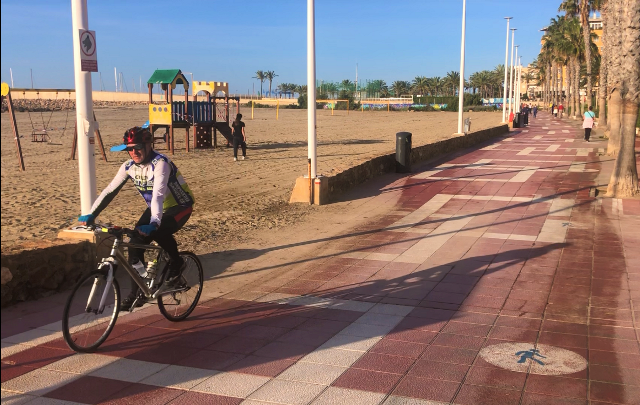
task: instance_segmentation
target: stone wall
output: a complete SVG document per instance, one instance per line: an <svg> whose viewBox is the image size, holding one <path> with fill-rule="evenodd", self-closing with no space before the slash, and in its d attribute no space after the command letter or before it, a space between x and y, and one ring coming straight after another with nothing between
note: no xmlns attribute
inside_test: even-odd
<svg viewBox="0 0 640 405"><path fill-rule="evenodd" d="M14 247L10 250L2 252L1 262L3 277L1 288L1 304L2 308L17 302L40 298L69 288L75 284L79 277L95 267L96 259L96 252L94 243L87 241L72 241L56 239L30 242Z"/></svg>
<svg viewBox="0 0 640 405"><path fill-rule="evenodd" d="M395 170L395 153L380 156L328 178L329 197L329 201L335 201L340 194L360 184L381 174L391 172ZM473 146L486 141L492 138L503 135L510 131L507 124L470 133L463 136L458 136L430 144L412 148L411 155L411 159L412 165L439 156Z"/></svg>

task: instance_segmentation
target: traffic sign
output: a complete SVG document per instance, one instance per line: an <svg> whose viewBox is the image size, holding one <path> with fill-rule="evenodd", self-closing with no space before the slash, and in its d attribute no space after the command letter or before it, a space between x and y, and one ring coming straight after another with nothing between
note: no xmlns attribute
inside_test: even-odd
<svg viewBox="0 0 640 405"><path fill-rule="evenodd" d="M98 72L97 57L97 47L95 37L95 31L85 30L79 30L80 49L81 71L90 72Z"/></svg>

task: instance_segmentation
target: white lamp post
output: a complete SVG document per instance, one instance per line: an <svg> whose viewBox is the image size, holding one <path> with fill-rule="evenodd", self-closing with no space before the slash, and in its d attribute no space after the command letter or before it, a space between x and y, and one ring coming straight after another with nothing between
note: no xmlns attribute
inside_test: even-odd
<svg viewBox="0 0 640 405"><path fill-rule="evenodd" d="M72 22L74 57L74 70L76 105L77 144L81 211L83 215L90 213L92 205L96 197L96 183L94 149L93 141L94 137L95 122L93 118L91 72L82 71L81 65L80 30L88 30L87 0L71 0L72 12Z"/></svg>
<svg viewBox="0 0 640 405"><path fill-rule="evenodd" d="M507 87L508 73L507 68L508 70L509 40L509 26L511 17L504 17L507 21L506 43L505 52L504 76L503 86L504 88L503 95L503 106L502 123L506 123L506 107Z"/></svg>
<svg viewBox="0 0 640 405"><path fill-rule="evenodd" d="M465 39L466 17L466 0L463 0L462 23L461 53L460 64L460 73L459 96L459 104L458 121L458 125L457 134L463 134L463 115L464 73L465 51Z"/></svg>
<svg viewBox="0 0 640 405"><path fill-rule="evenodd" d="M510 117L510 115L512 111L512 101L511 97L513 86L513 78L514 56L514 50L515 44L514 40L515 32L518 29L513 28L511 29L512 33L512 39L511 41L512 45L511 49L510 72L510 80L508 95L509 100L508 101L509 105L508 106L508 114Z"/></svg>
<svg viewBox="0 0 640 405"><path fill-rule="evenodd" d="M317 177L317 153L316 149L317 145L316 134L316 74L315 51L315 0L308 0L307 3L307 97L308 135L308 157L310 161L310 175L312 180Z"/></svg>

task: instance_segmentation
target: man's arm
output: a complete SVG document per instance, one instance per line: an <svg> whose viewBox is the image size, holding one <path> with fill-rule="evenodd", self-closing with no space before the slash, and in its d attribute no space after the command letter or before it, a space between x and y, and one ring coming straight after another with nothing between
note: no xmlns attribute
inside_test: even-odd
<svg viewBox="0 0 640 405"><path fill-rule="evenodd" d="M163 204L166 197L166 193L168 192L168 183L171 171L170 164L163 160L161 160L154 166L154 182L151 202L150 203L151 215L150 224L155 224L159 227L161 223L163 212Z"/></svg>
<svg viewBox="0 0 640 405"><path fill-rule="evenodd" d="M121 166L113 180L110 183L102 192L93 205L91 209L91 214L96 217L104 210L118 193L128 179L128 175L125 168L126 162L121 165Z"/></svg>

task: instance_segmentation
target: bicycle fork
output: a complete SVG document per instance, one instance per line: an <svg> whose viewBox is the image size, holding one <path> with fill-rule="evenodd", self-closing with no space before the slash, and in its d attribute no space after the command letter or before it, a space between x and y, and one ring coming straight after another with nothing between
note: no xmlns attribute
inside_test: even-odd
<svg viewBox="0 0 640 405"><path fill-rule="evenodd" d="M106 281L100 300L99 306L95 309L95 314L100 314L104 311L105 303L107 299L109 291L113 282L113 267L112 263L103 262L100 267L108 266L108 269ZM92 306L95 298L99 293L99 289L101 282L101 277L96 276L93 283L87 302L85 309L86 312L93 312L94 310Z"/></svg>

